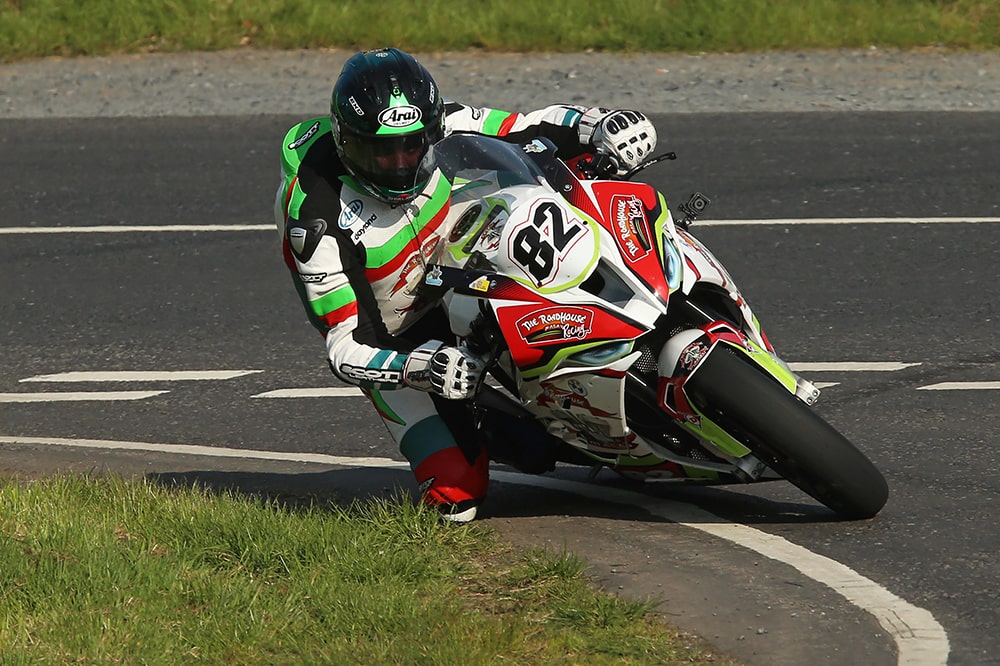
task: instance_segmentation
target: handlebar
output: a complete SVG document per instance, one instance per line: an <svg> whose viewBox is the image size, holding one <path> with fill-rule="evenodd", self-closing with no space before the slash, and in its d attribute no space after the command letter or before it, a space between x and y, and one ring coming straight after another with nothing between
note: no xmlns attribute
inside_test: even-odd
<svg viewBox="0 0 1000 666"><path fill-rule="evenodd" d="M634 168L621 175L618 174L618 165L614 158L608 155L599 153L583 156L575 160L571 160L568 164L581 178L589 180L620 180L625 181L630 180L635 175L646 168L663 161L674 160L678 157L675 152L672 151L651 157Z"/></svg>

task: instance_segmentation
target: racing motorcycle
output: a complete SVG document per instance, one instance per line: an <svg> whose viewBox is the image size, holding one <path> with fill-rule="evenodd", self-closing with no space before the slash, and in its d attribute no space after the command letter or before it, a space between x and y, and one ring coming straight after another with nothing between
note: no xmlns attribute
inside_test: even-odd
<svg viewBox="0 0 1000 666"><path fill-rule="evenodd" d="M870 518L886 503L889 489L881 473L860 450L812 409L820 390L790 369L774 350L749 306L723 265L690 231L691 223L709 206L709 199L697 192L673 215L663 195L651 186L629 180L638 171L660 161L677 158L673 152L655 157L618 179L604 157L592 156L572 164L558 159L553 143L541 138L519 145L484 136L453 135L432 146L420 168L440 171L452 186L447 235L425 268L424 287L443 299L453 333L486 362L494 382L485 382L470 404L491 456L531 474L552 471L556 462L607 467L629 477L696 480L705 483L742 483L786 479L845 519Z"/></svg>

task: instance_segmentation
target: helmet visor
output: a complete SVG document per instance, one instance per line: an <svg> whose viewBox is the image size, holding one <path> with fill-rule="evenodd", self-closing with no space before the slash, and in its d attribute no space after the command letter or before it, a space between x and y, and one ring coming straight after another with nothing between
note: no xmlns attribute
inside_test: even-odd
<svg viewBox="0 0 1000 666"><path fill-rule="evenodd" d="M389 194L413 193L427 182L417 182L418 166L431 144L440 138L440 126L436 128L426 128L418 132L399 135L374 136L359 133L347 127L343 127L342 144L343 158L356 177L361 178L377 190Z"/></svg>

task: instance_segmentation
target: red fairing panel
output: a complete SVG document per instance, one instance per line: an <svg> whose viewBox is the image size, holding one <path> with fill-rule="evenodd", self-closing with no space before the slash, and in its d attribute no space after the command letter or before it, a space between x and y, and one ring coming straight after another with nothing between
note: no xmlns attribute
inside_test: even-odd
<svg viewBox="0 0 1000 666"><path fill-rule="evenodd" d="M670 294L661 260L657 252L657 239L654 234L652 222L664 213L656 190L648 185L636 183L597 181L589 184L592 188L600 213L597 222L614 237L626 266L644 282L666 303Z"/></svg>
<svg viewBox="0 0 1000 666"><path fill-rule="evenodd" d="M644 334L647 330L631 324L595 305L561 304L529 289L512 280L498 280L489 290L497 319L514 361L520 367L525 368L537 365L563 347L580 345L580 343L632 339Z"/></svg>

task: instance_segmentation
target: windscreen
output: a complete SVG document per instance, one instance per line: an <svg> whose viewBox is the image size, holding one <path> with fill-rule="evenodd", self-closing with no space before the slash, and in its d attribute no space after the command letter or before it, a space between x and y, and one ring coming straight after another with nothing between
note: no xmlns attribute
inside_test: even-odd
<svg viewBox="0 0 1000 666"><path fill-rule="evenodd" d="M503 187L520 184L539 184L543 178L542 172L524 153L520 145L481 135L454 134L438 142L431 147L420 164L417 178L427 178L438 168L453 185L480 178L487 173L496 174L496 181Z"/></svg>

